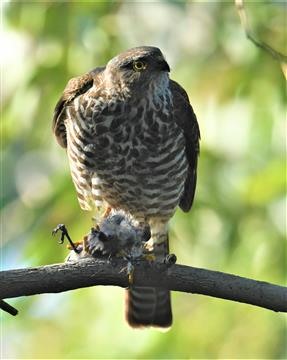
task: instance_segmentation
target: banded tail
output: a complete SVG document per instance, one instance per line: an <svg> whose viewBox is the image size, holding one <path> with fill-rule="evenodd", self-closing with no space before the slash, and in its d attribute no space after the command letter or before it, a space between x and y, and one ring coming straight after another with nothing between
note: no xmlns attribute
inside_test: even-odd
<svg viewBox="0 0 287 360"><path fill-rule="evenodd" d="M131 286L129 290L127 290L126 303L126 319L129 325L134 328L149 327L169 328L172 324L171 296L170 291L162 288L145 287ZM166 240L154 248L154 254L158 260L164 259L168 252L168 239L166 236Z"/></svg>

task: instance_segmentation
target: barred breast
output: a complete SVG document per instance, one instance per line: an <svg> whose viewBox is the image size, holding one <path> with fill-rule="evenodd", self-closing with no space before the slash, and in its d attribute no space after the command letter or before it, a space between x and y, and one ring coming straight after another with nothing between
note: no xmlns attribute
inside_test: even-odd
<svg viewBox="0 0 287 360"><path fill-rule="evenodd" d="M81 207L88 210L105 202L111 207L121 209L132 214L135 218L147 220L155 216L169 219L174 212L184 188L188 168L185 150L185 140L182 130L173 119L172 110L172 99L170 93L156 97L156 103L152 97L142 99L137 103L131 101L116 101L111 97L109 101L104 101L99 97L95 98L91 91L75 99L72 105L67 108L65 124L67 133L67 148L71 171Z"/></svg>

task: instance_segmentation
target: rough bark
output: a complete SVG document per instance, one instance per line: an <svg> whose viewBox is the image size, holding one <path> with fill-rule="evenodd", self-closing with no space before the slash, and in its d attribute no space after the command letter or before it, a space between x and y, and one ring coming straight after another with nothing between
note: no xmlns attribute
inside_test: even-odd
<svg viewBox="0 0 287 360"><path fill-rule="evenodd" d="M134 265L133 282L138 285L166 288L171 290L205 295L249 304L280 312L287 312L287 288L265 282L245 278L225 273L175 264L170 266L165 264L151 263L141 260ZM127 270L127 261L119 259L109 261L98 259L84 259L76 263L55 264L33 268L10 270L0 272L0 298L3 299L45 293L56 293L86 287L98 285L111 285L127 288L129 284Z"/></svg>

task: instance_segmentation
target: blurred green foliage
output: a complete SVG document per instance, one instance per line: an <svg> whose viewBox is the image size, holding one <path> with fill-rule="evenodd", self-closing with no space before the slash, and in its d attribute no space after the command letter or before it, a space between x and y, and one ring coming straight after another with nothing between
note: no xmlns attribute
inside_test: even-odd
<svg viewBox="0 0 287 360"><path fill-rule="evenodd" d="M202 136L197 193L193 209L188 215L178 211L170 224L172 251L178 255L178 262L228 272L281 284L285 281L286 262L285 223L286 162L285 153L285 117L286 85L279 64L245 38L233 2L194 2L182 1L140 2L113 1L105 2L60 2L4 2L2 61L2 132L1 153L2 191L1 195L2 237L1 268L6 269L62 262L68 252L51 238L51 230L59 222L66 223L74 240L80 239L91 224L91 215L80 210L69 173L65 152L57 146L51 131L53 109L68 79L103 64L120 51L137 45L153 45L161 48L172 67L171 77L181 83L187 90L199 120ZM234 358L286 359L286 317L260 308L201 296L178 293L173 294L174 325L168 333L161 333L154 330L130 330L123 320L124 291L118 288L98 287L60 294L43 295L10 300L21 312L16 319L1 313L2 335L1 358L127 358L148 359L185 358ZM247 2L248 15L256 36L286 54L286 4L279 2L257 2Z"/></svg>

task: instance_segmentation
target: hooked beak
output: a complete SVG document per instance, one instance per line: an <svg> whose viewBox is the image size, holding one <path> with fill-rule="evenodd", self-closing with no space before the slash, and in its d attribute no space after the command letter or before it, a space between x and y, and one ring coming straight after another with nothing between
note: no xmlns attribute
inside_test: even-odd
<svg viewBox="0 0 287 360"><path fill-rule="evenodd" d="M170 68L167 62L163 59L158 62L158 67L160 71L163 71L170 72Z"/></svg>

